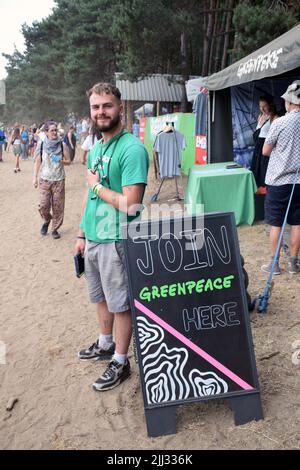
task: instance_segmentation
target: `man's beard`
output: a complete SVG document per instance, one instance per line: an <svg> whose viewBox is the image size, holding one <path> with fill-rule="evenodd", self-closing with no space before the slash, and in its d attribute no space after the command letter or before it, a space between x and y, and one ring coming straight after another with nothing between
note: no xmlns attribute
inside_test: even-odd
<svg viewBox="0 0 300 470"><path fill-rule="evenodd" d="M93 121L96 126L100 132L106 132L114 130L119 124L121 122L121 118L120 114L113 118L107 118L109 119L107 123L105 124L98 124L98 120L96 119Z"/></svg>

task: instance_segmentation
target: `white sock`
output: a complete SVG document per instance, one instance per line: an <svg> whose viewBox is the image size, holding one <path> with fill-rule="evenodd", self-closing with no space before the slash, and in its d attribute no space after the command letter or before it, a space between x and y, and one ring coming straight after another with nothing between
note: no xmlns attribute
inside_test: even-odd
<svg viewBox="0 0 300 470"><path fill-rule="evenodd" d="M115 353L113 357L113 360L115 360L119 363L123 365L125 364L127 358L127 354L120 354L116 352Z"/></svg>
<svg viewBox="0 0 300 470"><path fill-rule="evenodd" d="M100 347L104 347L104 348L111 345L113 341L112 340L112 334L106 335L100 334L98 340L98 346Z"/></svg>

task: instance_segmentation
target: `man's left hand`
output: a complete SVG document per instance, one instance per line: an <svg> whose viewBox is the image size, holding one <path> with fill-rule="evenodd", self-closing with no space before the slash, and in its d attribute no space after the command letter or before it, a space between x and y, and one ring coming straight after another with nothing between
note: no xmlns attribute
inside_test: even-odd
<svg viewBox="0 0 300 470"><path fill-rule="evenodd" d="M98 171L97 171L95 175L91 170L87 170L87 172L86 179L89 187L91 188L98 182L100 182L100 179Z"/></svg>

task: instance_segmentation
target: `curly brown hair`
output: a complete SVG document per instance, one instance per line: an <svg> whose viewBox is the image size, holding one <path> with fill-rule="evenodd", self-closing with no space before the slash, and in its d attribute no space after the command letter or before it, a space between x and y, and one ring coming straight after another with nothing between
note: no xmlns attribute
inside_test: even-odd
<svg viewBox="0 0 300 470"><path fill-rule="evenodd" d="M115 86L109 83L101 82L103 83L98 83L94 85L91 89L87 91L87 94L88 98L94 93L99 95L106 94L111 94L115 96L118 100L121 100L121 93L119 89Z"/></svg>

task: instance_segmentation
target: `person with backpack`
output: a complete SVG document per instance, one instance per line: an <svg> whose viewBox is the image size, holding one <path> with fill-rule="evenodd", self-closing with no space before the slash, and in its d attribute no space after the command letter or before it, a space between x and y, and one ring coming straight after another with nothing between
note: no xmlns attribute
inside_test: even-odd
<svg viewBox="0 0 300 470"><path fill-rule="evenodd" d="M75 157L76 145L76 141L75 128L72 124L69 128L68 132L66 134L64 139L64 143L68 146L70 157L72 163Z"/></svg>
<svg viewBox="0 0 300 470"><path fill-rule="evenodd" d="M43 222L40 232L43 236L47 235L49 226L52 218L52 237L58 240L61 236L58 231L62 224L64 218L65 196L65 173L64 166L71 164L69 152L67 145L63 143L58 134L57 122L53 121L47 121L44 126L45 133L46 133L44 141L39 141L36 149L35 156L33 183L34 188L40 188L40 196L39 211L42 218ZM38 174L40 179L38 180Z"/></svg>
<svg viewBox="0 0 300 470"><path fill-rule="evenodd" d="M29 136L28 131L26 126L23 125L22 127L21 134L21 154L22 160L28 160L28 154Z"/></svg>

